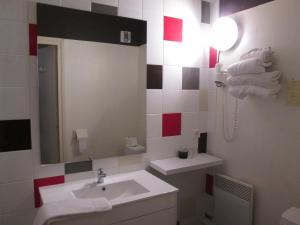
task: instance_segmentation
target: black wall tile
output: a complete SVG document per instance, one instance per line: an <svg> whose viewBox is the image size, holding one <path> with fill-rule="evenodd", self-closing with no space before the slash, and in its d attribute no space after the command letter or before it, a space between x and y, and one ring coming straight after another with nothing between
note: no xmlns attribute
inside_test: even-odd
<svg viewBox="0 0 300 225"><path fill-rule="evenodd" d="M210 24L211 22L211 3L206 1L202 1L201 16L201 22L203 23Z"/></svg>
<svg viewBox="0 0 300 225"><path fill-rule="evenodd" d="M163 67L160 65L147 65L147 89L162 89L163 81Z"/></svg>
<svg viewBox="0 0 300 225"><path fill-rule="evenodd" d="M201 133L199 138L198 139L198 153L206 153L207 151L207 133Z"/></svg>
<svg viewBox="0 0 300 225"><path fill-rule="evenodd" d="M65 174L69 174L83 172L92 171L92 160L87 160L89 161L72 162L70 163L65 163Z"/></svg>
<svg viewBox="0 0 300 225"><path fill-rule="evenodd" d="M147 21L102 14L91 12L67 8L37 3L37 13L38 35L43 36L78 40L100 42L136 46L146 44L147 30ZM131 31L131 43L120 43L120 31Z"/></svg>
<svg viewBox="0 0 300 225"><path fill-rule="evenodd" d="M220 0L220 14L221 16L225 16L236 13L237 12L251 8L265 3L273 1L274 0Z"/></svg>
<svg viewBox="0 0 300 225"><path fill-rule="evenodd" d="M118 14L118 8L113 6L111 6L95 3L92 2L91 9L92 12L98 13L102 14L111 15L117 16Z"/></svg>
<svg viewBox="0 0 300 225"><path fill-rule="evenodd" d="M199 68L193 68L183 67L182 70L182 89L185 90L198 90L199 88L200 70Z"/></svg>
<svg viewBox="0 0 300 225"><path fill-rule="evenodd" d="M0 152L16 151L21 150L30 150L31 148L31 126L29 118L28 120L10 120L0 121Z"/></svg>

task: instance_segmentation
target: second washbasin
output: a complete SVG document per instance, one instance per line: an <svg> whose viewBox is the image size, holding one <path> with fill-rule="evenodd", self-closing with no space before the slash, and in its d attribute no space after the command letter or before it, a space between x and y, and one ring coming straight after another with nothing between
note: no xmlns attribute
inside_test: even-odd
<svg viewBox="0 0 300 225"><path fill-rule="evenodd" d="M146 188L141 185L134 180L127 180L125 181L108 184L101 184L101 185L96 183L88 184L85 186L77 190L73 190L72 192L75 198L80 199L95 198L99 198L103 197L107 199L108 200L115 200L113 199L128 197L145 193L150 192Z"/></svg>

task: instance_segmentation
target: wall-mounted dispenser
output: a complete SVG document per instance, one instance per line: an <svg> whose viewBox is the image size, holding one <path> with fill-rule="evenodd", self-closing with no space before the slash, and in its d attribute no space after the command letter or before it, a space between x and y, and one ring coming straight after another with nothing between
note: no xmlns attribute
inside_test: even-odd
<svg viewBox="0 0 300 225"><path fill-rule="evenodd" d="M131 43L131 32L129 31L121 31L120 34L121 34L120 37L120 42L123 43L127 43L127 44Z"/></svg>
<svg viewBox="0 0 300 225"><path fill-rule="evenodd" d="M85 153L83 152L87 149L87 145L88 133L87 129L75 129L74 131L75 137L77 141L78 147L78 149L80 153Z"/></svg>

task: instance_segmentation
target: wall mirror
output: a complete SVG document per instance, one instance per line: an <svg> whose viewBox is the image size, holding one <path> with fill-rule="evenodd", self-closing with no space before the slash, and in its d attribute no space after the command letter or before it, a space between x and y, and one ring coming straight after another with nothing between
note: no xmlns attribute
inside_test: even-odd
<svg viewBox="0 0 300 225"><path fill-rule="evenodd" d="M145 115L146 107L146 27L145 21L95 13L42 4L37 4L39 96L40 135L41 163L47 164L78 161L131 154L144 153L146 149L145 131L146 125Z"/></svg>

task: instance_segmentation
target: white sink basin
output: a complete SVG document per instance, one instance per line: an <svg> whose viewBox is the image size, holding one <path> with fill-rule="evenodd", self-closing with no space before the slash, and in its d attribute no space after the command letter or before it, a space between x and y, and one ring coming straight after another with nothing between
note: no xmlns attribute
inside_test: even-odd
<svg viewBox="0 0 300 225"><path fill-rule="evenodd" d="M88 199L104 197L108 200L114 200L118 198L130 197L133 196L146 193L150 191L148 190L133 180L126 180L128 181L119 182L108 184L97 184L95 183L89 184L80 189L76 190L73 190L72 192L75 198L80 199Z"/></svg>
<svg viewBox="0 0 300 225"><path fill-rule="evenodd" d="M44 187L39 188L43 204L51 203L52 202L65 201L77 199L85 199L106 198L111 203L113 207L115 206L137 201L165 194L176 192L179 190L175 188L149 173L145 171L138 171L134 172L108 176L104 180L104 184L96 184L96 178L82 180Z"/></svg>

